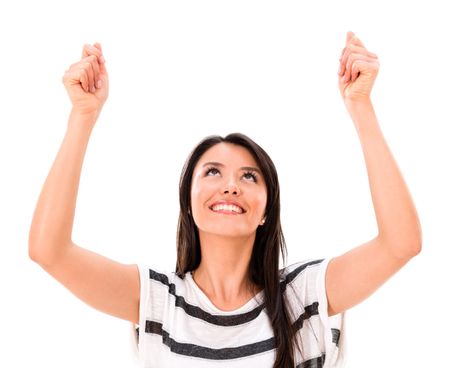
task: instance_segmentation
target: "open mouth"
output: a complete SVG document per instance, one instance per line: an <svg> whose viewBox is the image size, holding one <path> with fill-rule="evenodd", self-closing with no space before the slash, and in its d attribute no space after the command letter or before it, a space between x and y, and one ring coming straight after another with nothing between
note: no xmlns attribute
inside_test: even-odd
<svg viewBox="0 0 450 368"><path fill-rule="evenodd" d="M244 209L238 206L231 204L218 204L210 207L209 207L213 212L231 214L242 214L246 212Z"/></svg>

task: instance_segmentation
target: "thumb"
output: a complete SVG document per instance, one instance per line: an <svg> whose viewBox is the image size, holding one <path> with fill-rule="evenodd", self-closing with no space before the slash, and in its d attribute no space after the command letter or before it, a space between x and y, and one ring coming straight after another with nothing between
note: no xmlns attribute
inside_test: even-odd
<svg viewBox="0 0 450 368"><path fill-rule="evenodd" d="M350 41L355 34L351 31L348 31L347 33L347 37L346 42Z"/></svg>
<svg viewBox="0 0 450 368"><path fill-rule="evenodd" d="M95 48L96 46L102 53L102 49L100 43L96 42L98 43L94 43Z"/></svg>

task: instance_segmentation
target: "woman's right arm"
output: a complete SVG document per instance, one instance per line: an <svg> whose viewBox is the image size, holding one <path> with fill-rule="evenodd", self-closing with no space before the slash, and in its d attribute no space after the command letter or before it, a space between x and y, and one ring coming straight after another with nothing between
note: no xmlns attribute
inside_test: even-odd
<svg viewBox="0 0 450 368"><path fill-rule="evenodd" d="M82 165L90 136L108 94L108 78L100 46L84 45L82 59L70 67L65 73L63 81L72 102L72 109L63 141L41 191L35 210L29 234L29 257L79 298L94 308L106 313L135 323L139 322L139 303L140 283L137 265L126 265L114 261L74 244L72 240L72 229Z"/></svg>

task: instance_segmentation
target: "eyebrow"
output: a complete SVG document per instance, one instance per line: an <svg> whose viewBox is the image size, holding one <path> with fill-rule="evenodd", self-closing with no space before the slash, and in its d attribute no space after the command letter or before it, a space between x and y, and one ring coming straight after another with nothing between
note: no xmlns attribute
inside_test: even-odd
<svg viewBox="0 0 450 368"><path fill-rule="evenodd" d="M254 171L262 175L261 171L256 167L250 166L243 166L245 167L241 167L240 170L247 170ZM202 167L204 167L210 165L221 167L224 167L225 165L219 162L207 162L202 165Z"/></svg>

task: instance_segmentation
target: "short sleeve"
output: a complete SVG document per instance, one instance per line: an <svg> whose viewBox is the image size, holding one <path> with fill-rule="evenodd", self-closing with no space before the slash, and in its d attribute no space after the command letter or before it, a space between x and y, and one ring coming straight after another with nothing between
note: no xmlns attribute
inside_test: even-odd
<svg viewBox="0 0 450 368"><path fill-rule="evenodd" d="M145 330L145 323L147 315L149 298L149 289L150 285L149 280L149 268L147 265L139 263L137 264L139 272L140 282L140 290L139 313L139 323L137 324L131 323L131 335L133 350L136 359L141 363L143 358L142 353L142 349L139 348L141 340Z"/></svg>
<svg viewBox="0 0 450 368"><path fill-rule="evenodd" d="M328 301L326 291L326 273L329 262L333 258L326 258L320 263L317 274L316 281L316 287L319 305L318 306L319 317L324 331L325 352L326 358L324 367L341 367L344 365L345 355L345 336L344 334L345 330L344 326L345 322L345 312L340 313L332 316L328 316Z"/></svg>
<svg viewBox="0 0 450 368"><path fill-rule="evenodd" d="M332 258L321 259L298 262L287 267L284 271L284 281L286 285L286 297L289 302L291 315L296 325L302 351L297 359L300 362L305 362L326 368L331 367L336 368L343 367L345 362L344 331L344 312L332 316L328 316L328 303L326 291L326 273L329 262Z"/></svg>

